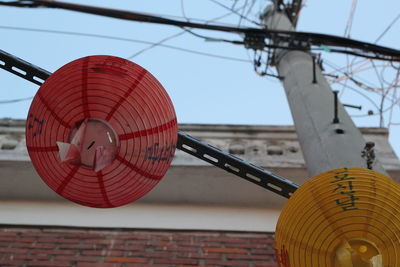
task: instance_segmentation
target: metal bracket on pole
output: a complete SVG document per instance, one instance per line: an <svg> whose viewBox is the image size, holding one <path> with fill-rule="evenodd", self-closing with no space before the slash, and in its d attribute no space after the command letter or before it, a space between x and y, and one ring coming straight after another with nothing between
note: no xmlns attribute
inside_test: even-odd
<svg viewBox="0 0 400 267"><path fill-rule="evenodd" d="M291 181L236 157L197 139L179 130L177 148L211 164L234 174L244 179L260 186L284 197L289 198L299 186ZM51 75L51 73L32 64L19 58L9 54L0 49L0 67L33 83L40 85Z"/></svg>
<svg viewBox="0 0 400 267"><path fill-rule="evenodd" d="M312 56L313 62L313 79L312 83L315 84L317 83L316 74L316 59L315 55Z"/></svg>
<svg viewBox="0 0 400 267"><path fill-rule="evenodd" d="M335 124L339 123L338 110L338 95L339 91L335 91L337 90L333 91L334 97L334 116L333 123Z"/></svg>

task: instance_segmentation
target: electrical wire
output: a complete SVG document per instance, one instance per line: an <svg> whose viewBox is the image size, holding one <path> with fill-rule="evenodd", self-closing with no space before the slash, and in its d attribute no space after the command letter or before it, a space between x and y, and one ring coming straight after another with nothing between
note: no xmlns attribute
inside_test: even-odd
<svg viewBox="0 0 400 267"><path fill-rule="evenodd" d="M167 41L178 37L184 34L185 32L186 31L181 31L177 33L166 37L160 40L159 41L152 44L151 45L144 48L140 50L134 54L126 58L128 59L132 59L145 52L158 46L163 46L162 44Z"/></svg>
<svg viewBox="0 0 400 267"><path fill-rule="evenodd" d="M175 34L168 36L149 46L140 50L134 54L126 58L128 59L132 59L143 53L152 49L158 46L159 46L167 41L171 40L180 36L186 33L186 29ZM230 12L223 15L216 17L212 19L208 20L205 21L206 24L212 22L217 21L221 19L231 15L233 13L231 12ZM239 7L238 10L239 10L245 7L243 5L240 9Z"/></svg>
<svg viewBox="0 0 400 267"><path fill-rule="evenodd" d="M389 121L388 125L389 127L392 119L394 106L398 101L396 92L398 76L391 84L385 81L384 74L383 74L387 66L382 66L382 70L379 74L376 65L372 60L367 60L371 62L372 67L374 70L377 78L381 86L380 93L381 97L379 109L379 114L375 114L380 116L379 124L382 128L384 124L384 118L383 114L384 112L383 108L384 106L385 100L388 96L390 91L394 88L394 92L392 96L392 106L385 110L385 112L390 110ZM351 12L345 32L345 36L347 35L349 38L354 15L356 3L357 0L353 0L353 3ZM397 21L400 17L400 13L394 19L385 29L373 43L377 43L390 29ZM376 89L366 86L366 85L355 80L352 76L345 74L348 79L354 82L359 86L365 89L369 90L376 91ZM353 64L347 64L347 72L350 73L354 70L349 71L349 70ZM347 84L344 84L341 93L342 94L345 89ZM385 88L385 84L390 86ZM354 59L352 63L354 63Z"/></svg>
<svg viewBox="0 0 400 267"><path fill-rule="evenodd" d="M391 110L394 106L400 104L400 99L396 97L391 99L392 104L388 107L384 108L384 109L377 105L374 100L369 97L365 94L361 92L355 88L351 86L347 85L347 88L356 93L360 95L370 102L376 109L378 111L371 115L367 114L368 115L351 115L351 117L358 117L356 118L367 117L380 116L386 113Z"/></svg>
<svg viewBox="0 0 400 267"><path fill-rule="evenodd" d="M384 84L387 84L384 78L384 73L385 67L383 67L380 75L377 70L377 67L373 61L369 60L371 63L378 79L381 85L381 92L380 115L381 113L380 120L380 127L383 123L382 111L384 103L386 97L389 93L390 89L396 87L396 85L392 85L386 89L384 88ZM353 22L353 18L357 4L357 0L353 0L351 11L347 25L345 31L345 36L349 37L350 35L351 27ZM374 43L377 43L389 30L397 21L400 17L400 14L398 14L378 37ZM373 90L373 88L367 88L362 84L360 82L356 82L350 75L346 75L349 79L356 83L357 85L362 87L365 89ZM350 73L349 69L350 69L353 64L347 64L347 72ZM340 91L342 95L345 89L346 88L343 84L343 90ZM393 109L391 109L391 113L389 121L391 119ZM355 58L352 62L354 63Z"/></svg>
<svg viewBox="0 0 400 267"><path fill-rule="evenodd" d="M358 0L353 0L352 3L352 4L349 17L347 23L344 34L344 36L349 38L350 36L352 26L355 12L356 10Z"/></svg>
<svg viewBox="0 0 400 267"><path fill-rule="evenodd" d="M241 26L242 18L244 17L245 9L243 9L242 13L239 19L238 26L236 27L240 27ZM248 0L245 0L245 4L243 5L247 6L248 2Z"/></svg>
<svg viewBox="0 0 400 267"><path fill-rule="evenodd" d="M9 104L21 102L26 101L33 99L33 95L32 97L21 98L17 99L4 100L0 100L0 104Z"/></svg>
<svg viewBox="0 0 400 267"><path fill-rule="evenodd" d="M37 0L33 1L23 1L30 2L35 5L40 4L41 7L58 8L92 14L128 20L143 22L160 24L178 26L176 27L194 28L228 32L232 33L255 34L260 34L267 38L279 38L282 40L295 40L307 42L313 45L318 46L323 45L327 46L344 47L353 49L357 49L360 51L348 51L341 49L330 49L331 52L344 53L375 59L400 61L400 51L393 49L368 43L331 35L304 32L282 31L274 31L265 29L253 28L245 28L231 27L219 25L203 24L195 23L164 18L159 16L143 14L144 13L104 8L94 6L80 5L64 2L45 0ZM0 5L4 4L3 0ZM368 53L363 54L363 51Z"/></svg>
<svg viewBox="0 0 400 267"><path fill-rule="evenodd" d="M386 73L386 71L389 69L393 69L388 67L391 67L390 63L388 63L382 67L380 73L380 74L382 81L385 85L386 86L392 86L394 88L397 86L393 84L393 80L391 81L390 82L385 79ZM395 68L396 72L396 74L398 70L396 69Z"/></svg>
<svg viewBox="0 0 400 267"><path fill-rule="evenodd" d="M397 21L400 17L400 12L395 18L386 28L378 37L374 42L375 43L379 42L380 40L390 29Z"/></svg>
<svg viewBox="0 0 400 267"><path fill-rule="evenodd" d="M243 41L231 40L224 39L220 38L216 38L203 35L196 33L189 29L185 28L183 28L184 30L185 31L196 37L204 39L205 41L214 42L225 42L233 44L242 45L245 43Z"/></svg>
<svg viewBox="0 0 400 267"><path fill-rule="evenodd" d="M252 0L252 3L250 4L250 8L249 6L247 13L246 11L246 16L244 17L248 17L250 14L255 4L256 0ZM261 27L261 24L260 25Z"/></svg>
<svg viewBox="0 0 400 267"><path fill-rule="evenodd" d="M181 5L181 12L186 21L190 22L190 19L186 16L184 4L184 0L182 0L180 1Z"/></svg>
<svg viewBox="0 0 400 267"><path fill-rule="evenodd" d="M353 20L357 5L357 0L353 0L352 3L352 4L349 17L347 23L344 34L344 38L345 37L349 38L350 36ZM349 55L346 55L346 61L347 65L346 72L349 73L351 72L351 65L349 65ZM346 89L347 82L347 78L343 86L339 96L342 96Z"/></svg>
<svg viewBox="0 0 400 267"><path fill-rule="evenodd" d="M333 52L365 57L367 58L385 60L400 60L400 51L368 43L330 35L301 32L275 31L271 31L264 29L231 27L219 25L212 25L173 20L157 16L134 12L123 11L72 4L55 1L41 0L31 1L35 6L41 5L41 6L61 8L82 12L112 17L132 20L153 23L172 25L184 28L192 34L207 40L220 41L228 42L238 44L243 44L243 42L212 38L200 35L185 28L196 28L221 31L234 33L255 34L262 34L266 38L285 40L295 39L301 41L308 41L309 45L318 46L324 45L326 47L330 46L337 47L343 47L345 49L329 48L328 52ZM286 49L294 49L299 50L299 47L282 47ZM396 22L398 18L396 18L387 29L389 29ZM313 47L313 50L324 50L326 49ZM23 1L26 7L30 1ZM383 106L381 103L381 112L383 112ZM399 101L392 101L393 105ZM268 45L267 48L271 48L274 46ZM386 96L388 91L383 92ZM386 29L383 34L387 33ZM5 2L0 2L1 5Z"/></svg>
<svg viewBox="0 0 400 267"><path fill-rule="evenodd" d="M215 0L208 0L210 1L217 5L218 5L223 8L230 11L234 14L239 16L240 18L245 20L256 25L261 26L263 25L253 20L250 20L247 16L243 16L245 15L239 13L238 11L234 10L233 6L232 8L231 8ZM244 5L245 8L246 4L246 2ZM243 10L245 10L244 8Z"/></svg>
<svg viewBox="0 0 400 267"><path fill-rule="evenodd" d="M373 68L378 79L380 83L382 91L381 92L381 98L379 111L380 113L380 117L379 126L382 127L383 127L384 123L383 111L385 100L390 90L390 88L389 87L386 91L384 88L384 84L379 73L375 64L372 60L371 63L373 66Z"/></svg>
<svg viewBox="0 0 400 267"><path fill-rule="evenodd" d="M351 86L347 85L347 88L356 93L360 95L370 102L377 110L379 110L379 106L374 102L374 100L365 94L361 92L355 88Z"/></svg>
<svg viewBox="0 0 400 267"><path fill-rule="evenodd" d="M379 90L377 90L377 86L372 85L367 85L365 80L357 77L357 79L354 77L356 73L370 69L370 67L363 67L369 62L361 62L359 63L364 63L356 69L348 73L337 66L327 60L324 60L325 64L333 69L337 72L339 72L343 74L343 76L338 78L333 81L333 83L337 83L343 81L350 80L355 84L360 87L368 91L379 92Z"/></svg>
<svg viewBox="0 0 400 267"><path fill-rule="evenodd" d="M390 110L389 117L389 124L393 113L393 108L400 103L400 100L395 93L392 97L388 96L391 88L396 88L399 77L397 73L396 78L388 88L384 88L380 91L372 90L373 88L366 88L366 85L358 81L352 76L344 72L344 70L340 69L329 62L326 62L327 65L339 72L344 73L347 78L352 81L358 86L364 89L371 89L367 91L371 91L375 93L379 93L381 97L381 101L379 107L375 102L375 101L366 95L355 88L350 86L346 84L346 80L340 80L336 79L335 82L341 85L346 85L346 89L349 89L359 94L365 98L375 107L377 111L373 114L361 115L350 115L354 118L358 118L375 116L379 116L380 119L379 124L381 127L385 125L383 120L386 113ZM382 103L382 94L384 94L384 99L388 99L392 104L388 107L384 109L384 103ZM358 68L362 68L367 62L357 62L363 64ZM373 67L378 68L374 64ZM383 64L382 67L386 67ZM357 70L353 70L354 73Z"/></svg>
<svg viewBox="0 0 400 267"><path fill-rule="evenodd" d="M388 107L387 108L383 109L381 113L383 114L391 110L394 106L399 104L400 103L400 99L395 100L397 101L392 102L392 104ZM376 116L380 115L380 113L376 113L372 115L355 115L355 117L363 117L372 116ZM378 110L379 112L379 108L378 106Z"/></svg>
<svg viewBox="0 0 400 267"><path fill-rule="evenodd" d="M393 115L393 109L394 108L390 109L389 120L388 127L389 129L392 123ZM396 99L397 97L397 88L394 88L393 93L393 97L391 98ZM398 72L396 76L398 77L396 77L398 80L399 74L400 72ZM393 102L392 103L393 105Z"/></svg>
<svg viewBox="0 0 400 267"><path fill-rule="evenodd" d="M132 42L137 43L154 45L155 43L147 41L140 40L127 38L123 37L118 37L105 35L86 33L75 32L65 31L52 30L32 28L20 27L4 26L0 26L0 29L25 31L38 32L46 33L59 34L78 36L90 37L107 39L114 40ZM157 44L162 47L176 50L189 53L205 56L222 59L248 63L252 61L244 59L218 55L189 49L175 46L162 44Z"/></svg>

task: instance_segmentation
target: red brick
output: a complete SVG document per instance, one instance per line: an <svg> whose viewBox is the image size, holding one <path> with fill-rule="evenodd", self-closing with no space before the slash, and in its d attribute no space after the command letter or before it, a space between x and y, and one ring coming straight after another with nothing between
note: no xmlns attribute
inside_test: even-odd
<svg viewBox="0 0 400 267"><path fill-rule="evenodd" d="M115 263L79 263L78 262L77 267L121 267L122 265L123 264Z"/></svg>
<svg viewBox="0 0 400 267"><path fill-rule="evenodd" d="M36 243L38 244L35 244L31 247L35 248L46 249L53 249L55 248L55 244L40 243Z"/></svg>
<svg viewBox="0 0 400 267"><path fill-rule="evenodd" d="M129 252L128 251L127 256L138 257L145 257L153 259L156 258L171 258L173 255L171 253L165 252L149 252L142 250L144 251L136 252Z"/></svg>
<svg viewBox="0 0 400 267"><path fill-rule="evenodd" d="M39 238L37 241L37 242L42 243L50 243L71 244L79 244L80 242L80 240L78 239L73 239L55 238Z"/></svg>
<svg viewBox="0 0 400 267"><path fill-rule="evenodd" d="M8 265L15 266L22 266L24 262L23 261L13 260L0 260L0 266L10 266Z"/></svg>
<svg viewBox="0 0 400 267"><path fill-rule="evenodd" d="M221 254L217 254L199 253L179 253L175 255L177 256L176 257L180 258L184 258L201 259L221 259L222 255Z"/></svg>
<svg viewBox="0 0 400 267"><path fill-rule="evenodd" d="M266 260L270 259L270 256L268 255L254 255L236 254L229 254L225 256L227 257L225 258L229 259L233 259L251 260Z"/></svg>
<svg viewBox="0 0 400 267"><path fill-rule="evenodd" d="M157 238L157 240L164 241L173 241L177 242L178 241L185 241L198 240L197 238L186 236L172 236L166 237L162 236L162 237Z"/></svg>
<svg viewBox="0 0 400 267"><path fill-rule="evenodd" d="M0 242L12 242L16 241L17 238L15 237L1 237L0 235Z"/></svg>
<svg viewBox="0 0 400 267"><path fill-rule="evenodd" d="M205 242L199 241L195 243L187 242L177 242L177 245L181 247L221 247L221 243L213 242Z"/></svg>
<svg viewBox="0 0 400 267"><path fill-rule="evenodd" d="M120 245L124 244L124 241L120 240L106 240L92 239L88 239L84 241L85 244L89 244L106 245Z"/></svg>
<svg viewBox="0 0 400 267"><path fill-rule="evenodd" d="M128 235L133 232L129 231L125 231L127 230L122 231L114 230L115 229L105 230L91 229L87 231L88 234L92 234L107 235L117 236L122 235Z"/></svg>
<svg viewBox="0 0 400 267"><path fill-rule="evenodd" d="M224 236L234 238L248 238L254 240L254 239L263 238L272 239L272 234L270 233L225 233Z"/></svg>
<svg viewBox="0 0 400 267"><path fill-rule="evenodd" d="M99 246L94 244L91 245L87 244L62 244L58 247L61 249L93 249L99 248L99 249L103 246Z"/></svg>
<svg viewBox="0 0 400 267"><path fill-rule="evenodd" d="M261 243L245 243L241 244L235 243L224 243L225 247L234 248L249 248L260 249L271 248L272 246L273 245Z"/></svg>
<svg viewBox="0 0 400 267"><path fill-rule="evenodd" d="M253 249L251 250L251 254L258 255L275 255L275 250L271 248L267 248L269 249Z"/></svg>
<svg viewBox="0 0 400 267"><path fill-rule="evenodd" d="M29 251L27 249L23 249L9 248L0 248L0 254L3 253L21 254L25 254Z"/></svg>
<svg viewBox="0 0 400 267"><path fill-rule="evenodd" d="M197 252L198 250L198 248L192 247L156 247L155 250L160 251L167 251L174 252L172 251L189 252Z"/></svg>
<svg viewBox="0 0 400 267"><path fill-rule="evenodd" d="M154 236L157 236L158 233L157 232L141 231L129 231L131 232L126 232L125 231L124 236L128 236L140 238L151 239L153 235Z"/></svg>
<svg viewBox="0 0 400 267"><path fill-rule="evenodd" d="M103 267L120 267L125 266L137 267L198 266L199 263L208 267L232 266L275 267L273 246L274 242L271 234L265 233L237 232L208 232L194 231L190 232L170 231L138 231L91 230L68 228L46 228L42 229L12 228L12 230L0 229L0 238L4 239L0 244L0 248L6 249L7 252L0 252L4 260L12 260L17 261L21 260L41 266L47 266L46 261L50 266L54 266L58 259L62 264L77 265L81 267ZM146 262L103 262L111 258L134 259L142 259ZM28 249L28 253L20 253ZM9 249L15 249L12 253Z"/></svg>
<svg viewBox="0 0 400 267"><path fill-rule="evenodd" d="M133 235L112 235L113 240L114 239L123 240L148 240L152 238L151 236L141 236L135 235L137 236Z"/></svg>
<svg viewBox="0 0 400 267"><path fill-rule="evenodd" d="M63 261L83 262L95 262L99 261L100 258L98 257L79 256L76 257L72 256L56 256L55 260L56 258L57 262L58 260Z"/></svg>
<svg viewBox="0 0 400 267"><path fill-rule="evenodd" d="M62 237L64 235L60 234L52 233L34 232L26 232L22 234L25 237L42 237L40 238L49 237L54 238L58 237Z"/></svg>
<svg viewBox="0 0 400 267"><path fill-rule="evenodd" d="M53 265L50 264L49 266L59 267L63 267L66 266L70 267L72 265L68 262L51 262Z"/></svg>
<svg viewBox="0 0 400 267"><path fill-rule="evenodd" d="M247 254L248 252L247 250L243 249L225 248L203 248L203 251L206 253L217 253L234 254Z"/></svg>
<svg viewBox="0 0 400 267"><path fill-rule="evenodd" d="M247 243L250 241L247 239L237 239L224 237L220 237L216 238L209 237L202 240L205 242L212 242L229 243ZM253 241L252 239L251 241Z"/></svg>
<svg viewBox="0 0 400 267"><path fill-rule="evenodd" d="M65 238L72 239L105 239L105 235L89 233L70 233L68 234L61 235Z"/></svg>
<svg viewBox="0 0 400 267"><path fill-rule="evenodd" d="M135 231L131 232L131 234L136 236L137 235L147 235L152 237L153 236L171 236L175 235L175 232L158 231L145 231L141 230L139 231Z"/></svg>
<svg viewBox="0 0 400 267"><path fill-rule="evenodd" d="M85 250L81 252L82 255L97 256L123 256L124 253L122 251L118 251L102 250Z"/></svg>
<svg viewBox="0 0 400 267"><path fill-rule="evenodd" d="M272 244L274 243L274 240L272 240L260 238L261 239L252 239L251 242L256 243Z"/></svg>
<svg viewBox="0 0 400 267"><path fill-rule="evenodd" d="M157 244L161 244L163 245L168 244L168 242L160 241L155 240L157 241L135 239L116 239L120 242L122 242L119 244L124 244L132 246L136 246L153 245L157 242Z"/></svg>
<svg viewBox="0 0 400 267"><path fill-rule="evenodd" d="M154 259L154 263L159 264L186 264L193 265L198 264L198 260L192 259Z"/></svg>
<svg viewBox="0 0 400 267"><path fill-rule="evenodd" d="M17 238L19 239L14 239L15 242L22 242L31 243L36 242L36 239L32 238Z"/></svg>
<svg viewBox="0 0 400 267"><path fill-rule="evenodd" d="M127 242L124 244L131 245L138 245L155 246L159 246L164 247L172 245L172 242L155 241L151 240L128 240L124 241Z"/></svg>
<svg viewBox="0 0 400 267"><path fill-rule="evenodd" d="M57 250L59 249L53 250L49 249L51 250L36 249L32 249L31 252L31 254L46 254L63 255L75 255L76 253L75 251L69 250Z"/></svg>
<svg viewBox="0 0 400 267"><path fill-rule="evenodd" d="M249 265L249 263L248 262L238 261L222 261L210 260L206 260L205 263L207 265L228 266L227 267L235 266L242 267L248 267Z"/></svg>
<svg viewBox="0 0 400 267"><path fill-rule="evenodd" d="M205 237L220 237L221 235L221 233L215 232L183 232L185 233L180 233L180 235L184 236L188 236Z"/></svg>
<svg viewBox="0 0 400 267"><path fill-rule="evenodd" d="M146 249L146 247L142 245L136 246L131 245L127 245L125 246L114 246L113 249L116 250L133 251L142 251Z"/></svg>
<svg viewBox="0 0 400 267"><path fill-rule="evenodd" d="M27 262L27 266L45 266L62 267L70 267L71 265L70 263L66 262L62 262L42 261L33 261L28 263Z"/></svg>
<svg viewBox="0 0 400 267"><path fill-rule="evenodd" d="M275 262L267 262L261 261L263 262L253 262L253 266L256 267L278 267L278 264Z"/></svg>
<svg viewBox="0 0 400 267"><path fill-rule="evenodd" d="M35 239L31 238L23 238L7 237L0 237L0 242L17 242L32 243L36 241Z"/></svg>
<svg viewBox="0 0 400 267"><path fill-rule="evenodd" d="M137 258L119 257L108 257L104 259L105 262L109 262L126 263L148 263L149 261L149 259L145 258Z"/></svg>
<svg viewBox="0 0 400 267"><path fill-rule="evenodd" d="M88 233L88 230L77 229L73 228L43 228L42 232L43 231L45 233L59 233L63 234L70 233L76 234L78 233L83 234Z"/></svg>
<svg viewBox="0 0 400 267"><path fill-rule="evenodd" d="M0 242L0 248L5 248L9 246L11 244L8 242Z"/></svg>
<svg viewBox="0 0 400 267"><path fill-rule="evenodd" d="M30 248L47 249L54 249L55 247L55 245L53 244L48 244L42 243L44 244L32 243L17 243L10 245L15 248Z"/></svg>
<svg viewBox="0 0 400 267"><path fill-rule="evenodd" d="M20 255L13 255L14 258L17 259L33 261L34 260L50 260L51 255L32 255L22 254Z"/></svg>
<svg viewBox="0 0 400 267"><path fill-rule="evenodd" d="M16 237L17 235L17 233L15 232L0 232L0 237Z"/></svg>

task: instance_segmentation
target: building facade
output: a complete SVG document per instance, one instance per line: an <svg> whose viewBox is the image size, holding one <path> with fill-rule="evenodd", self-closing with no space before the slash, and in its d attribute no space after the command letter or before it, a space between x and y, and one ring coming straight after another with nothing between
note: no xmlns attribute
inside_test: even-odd
<svg viewBox="0 0 400 267"><path fill-rule="evenodd" d="M142 199L122 207L110 209L95 209L77 205L60 197L44 184L33 168L26 149L24 133L25 121L2 119L0 126L0 266L250 266L276 266L273 245L273 235L280 211L285 204L286 199L180 151L176 152L172 165L166 175L152 191ZM180 124L179 129L230 153L276 173L301 185L309 178L294 128L289 126L208 125L190 124ZM377 156L392 178L397 182L400 178L400 163L388 142L386 129L372 128L361 128L364 138L375 143Z"/></svg>

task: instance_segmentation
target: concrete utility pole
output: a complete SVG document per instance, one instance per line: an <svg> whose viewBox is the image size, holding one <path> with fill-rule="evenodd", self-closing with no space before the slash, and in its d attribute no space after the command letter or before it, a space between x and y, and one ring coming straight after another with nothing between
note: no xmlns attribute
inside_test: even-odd
<svg viewBox="0 0 400 267"><path fill-rule="evenodd" d="M365 168L372 165L372 169L383 174L388 175L376 158L373 163L367 164L367 160L361 156L366 145L366 141L339 101L335 101L335 96L326 80L321 73L321 69L309 52L279 49L275 53L275 63L280 76L283 77L283 82L301 147L307 166L308 171L311 176L333 169L347 167L358 167ZM286 14L274 8L268 7L264 16L266 26L272 30L284 30L295 31L294 27ZM278 41L279 45L284 46L289 45ZM337 102L337 108L335 111L335 102Z"/></svg>

